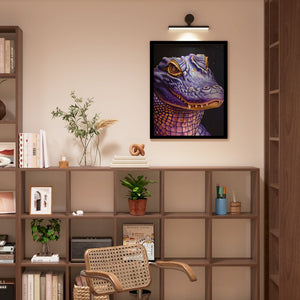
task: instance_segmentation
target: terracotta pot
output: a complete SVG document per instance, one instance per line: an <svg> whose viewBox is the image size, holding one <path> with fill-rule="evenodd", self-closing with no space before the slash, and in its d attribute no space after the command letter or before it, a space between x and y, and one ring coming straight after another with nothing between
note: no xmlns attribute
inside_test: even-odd
<svg viewBox="0 0 300 300"><path fill-rule="evenodd" d="M6 108L4 103L0 100L0 120L2 120L6 114Z"/></svg>
<svg viewBox="0 0 300 300"><path fill-rule="evenodd" d="M135 215L140 216L145 215L145 214L147 199L140 199L136 200L128 199L128 201L130 212L131 215Z"/></svg>

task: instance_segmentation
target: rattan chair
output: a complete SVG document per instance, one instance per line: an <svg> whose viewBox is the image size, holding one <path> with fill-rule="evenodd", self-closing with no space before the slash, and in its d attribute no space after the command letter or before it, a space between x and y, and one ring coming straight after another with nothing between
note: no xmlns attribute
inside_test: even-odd
<svg viewBox="0 0 300 300"><path fill-rule="evenodd" d="M101 248L88 249L85 253L85 258L86 270L81 271L81 276L85 276L91 293L96 297L129 291L138 290L138 299L142 299L142 290L150 285L151 282L150 265L155 267L176 269L185 272L190 281L196 281L197 277L189 265L180 262L164 261L149 262L145 248L139 244L133 244L135 245L120 246ZM89 298L75 298L74 294L74 300L84 300Z"/></svg>

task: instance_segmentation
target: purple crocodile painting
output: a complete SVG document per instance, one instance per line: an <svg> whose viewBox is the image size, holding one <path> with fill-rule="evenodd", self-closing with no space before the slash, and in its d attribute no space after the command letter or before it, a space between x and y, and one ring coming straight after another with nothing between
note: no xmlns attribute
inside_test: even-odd
<svg viewBox="0 0 300 300"><path fill-rule="evenodd" d="M224 90L216 81L213 73L208 66L208 57L202 54L190 54L186 56L176 57L164 57L154 69L154 79L153 83L154 89L153 109L154 135L158 136L210 136L210 134L201 123L205 110L217 108L223 104L224 100Z"/></svg>

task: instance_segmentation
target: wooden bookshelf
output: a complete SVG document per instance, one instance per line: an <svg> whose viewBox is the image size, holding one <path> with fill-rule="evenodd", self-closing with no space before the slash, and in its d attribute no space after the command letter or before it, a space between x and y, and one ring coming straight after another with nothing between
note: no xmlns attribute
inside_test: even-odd
<svg viewBox="0 0 300 300"><path fill-rule="evenodd" d="M66 299L71 299L74 277L84 267L84 263L70 262L69 243L71 238L81 236L112 236L114 245L122 244L122 224L127 223L153 223L155 228L156 259L184 261L189 264L198 271L203 269L204 276L195 284L207 300L213 300L213 282L219 268L230 268L233 273L241 269L251 274L248 284L251 288L251 292L245 290L245 297L259 300L259 276L260 272L259 237L259 169L251 167L222 167L218 168L186 167L155 167L144 169L85 168L72 168L65 169L50 168L46 169L20 169L21 198L25 202L21 205L19 217L20 221L19 262L16 267L23 270L41 268L64 270L66 283ZM30 258L34 253L31 239L29 221L36 216L29 215L29 200L26 196L29 192L29 185L52 185L54 190L62 190L65 198L63 202L64 211L56 212L46 218L57 217L62 219L63 238L56 242L58 251L62 260L55 264L31 263ZM149 178L155 178L156 183L149 187L151 191L152 197L148 199L146 216L130 216L126 196L126 191L119 181L126 173L144 174ZM242 203L242 214L218 216L214 213L215 181L232 188L236 189L239 184L240 177L247 184L239 190L238 194ZM223 254L229 257L220 257L218 242L219 227L226 229L226 243L244 243L248 245L245 253L232 257L228 251ZM163 272L154 275L158 278L150 288L154 299L167 299L170 291L166 280L169 275ZM178 243L178 233L183 227L193 234L186 234L181 238L182 244ZM234 229L232 232L232 227L241 227L249 233L247 237ZM77 209L82 209L86 212L81 216L75 216L71 213ZM53 174L59 174L64 182L53 181ZM205 291L199 288L205 279ZM56 205L61 206L55 199L53 209L56 210ZM79 201L84 194L89 200ZM190 194L184 192L185 186L190 189ZM122 299L126 296L114 296L114 299ZM40 176L32 176L36 172ZM196 296L192 293L190 299ZM182 194L187 194L185 199ZM228 224L234 222L227 228Z"/></svg>
<svg viewBox="0 0 300 300"><path fill-rule="evenodd" d="M299 134L300 122L296 112L299 111L299 89L296 83L300 78L299 72L294 72L300 68L300 58L298 54L300 49L299 27L300 21L295 12L299 9L299 1L295 0L284 1L280 0L265 0L265 196L265 299L275 300L280 299L298 299L300 294L300 289L297 283L300 279L300 258L299 253L300 243L297 238L300 232L299 214L300 206L298 199L298 183L300 179L298 163L300 153L299 142Z"/></svg>

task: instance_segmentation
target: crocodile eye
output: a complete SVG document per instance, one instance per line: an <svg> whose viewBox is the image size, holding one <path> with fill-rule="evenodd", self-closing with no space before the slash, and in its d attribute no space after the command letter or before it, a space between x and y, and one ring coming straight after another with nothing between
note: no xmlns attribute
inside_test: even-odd
<svg viewBox="0 0 300 300"><path fill-rule="evenodd" d="M167 68L167 72L171 75L177 77L181 76L182 75L182 71L180 67L176 61L175 60L171 60L168 65Z"/></svg>

